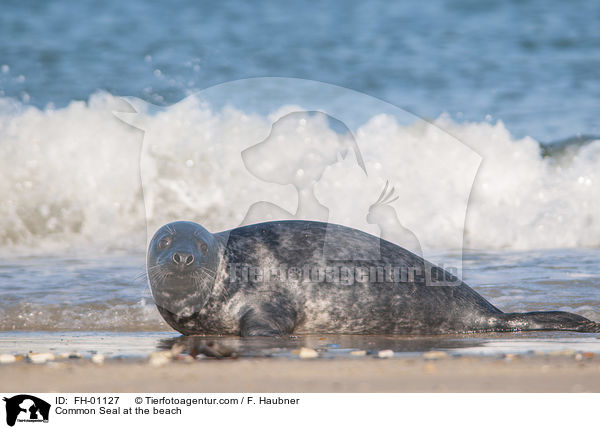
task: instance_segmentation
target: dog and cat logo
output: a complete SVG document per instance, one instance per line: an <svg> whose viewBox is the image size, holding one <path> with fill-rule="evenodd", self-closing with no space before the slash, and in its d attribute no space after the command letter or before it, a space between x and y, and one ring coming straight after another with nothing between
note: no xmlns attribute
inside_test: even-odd
<svg viewBox="0 0 600 429"><path fill-rule="evenodd" d="M47 402L34 396L25 394L21 394L8 398L4 398L6 410L6 422L10 427L14 426L16 422L42 422L46 423L48 422L51 405Z"/></svg>

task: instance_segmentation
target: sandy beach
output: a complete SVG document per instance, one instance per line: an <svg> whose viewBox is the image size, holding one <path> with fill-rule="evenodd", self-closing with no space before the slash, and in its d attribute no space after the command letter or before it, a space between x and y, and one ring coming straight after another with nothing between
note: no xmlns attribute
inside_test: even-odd
<svg viewBox="0 0 600 429"><path fill-rule="evenodd" d="M111 360L99 366L88 361L56 361L41 365L22 362L0 366L0 377L4 392L263 392L600 392L600 356L565 355L534 355L529 356L487 357L451 357L435 360L421 358L381 359L372 358L356 359L236 359L232 360L174 361L158 367L152 366L146 361L122 362Z"/></svg>

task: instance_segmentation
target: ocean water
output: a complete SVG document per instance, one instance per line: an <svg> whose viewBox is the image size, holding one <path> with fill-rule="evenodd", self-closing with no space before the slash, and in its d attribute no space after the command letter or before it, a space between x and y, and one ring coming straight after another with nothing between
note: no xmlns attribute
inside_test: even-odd
<svg viewBox="0 0 600 429"><path fill-rule="evenodd" d="M0 25L0 68L0 89L7 98L26 99L28 103L43 108L49 103L62 108L74 100L85 101L101 88L115 94L137 96L158 104L171 104L193 91L236 79L270 76L296 77L328 82L377 96L423 117L434 118L445 112L465 121L502 120L516 137L529 135L546 143L585 134L600 135L596 113L599 106L598 67L600 62L598 21L600 6L594 1L578 0L571 2L533 0L521 1L490 0L483 3L467 0L406 1L393 4L383 0L334 2L308 6L300 2L281 4L263 1L249 4L237 0L216 5L186 0L151 2L110 0L99 3L88 0L75 3L64 1L34 3L11 0L3 1Z"/></svg>
<svg viewBox="0 0 600 429"><path fill-rule="evenodd" d="M492 1L482 4L465 0L391 3L382 1L330 3L322 5L229 2L217 5L182 0L175 2L24 2L4 1L0 18L0 328L7 338L21 338L19 332L76 332L99 336L106 332L146 332L154 338L175 333L159 317L146 284L144 262L147 239L163 221L194 218L213 232L238 226L254 201L272 201L292 214L301 201L290 186L257 180L240 154L279 130L298 131L272 125L289 112L322 108L315 100L326 100L354 136L370 180L357 169L357 155L329 163L313 193L330 210L330 220L377 233L376 225L366 222L366 214L388 180L400 198L391 204L405 228L415 233L428 259L462 266L462 278L503 311L565 310L600 321L600 129L597 117L600 110L600 5L596 2ZM316 118L302 128L302 140L329 144L336 135L335 127ZM121 97L126 95L139 113L129 118L138 128L128 126L113 113L133 111ZM249 79L275 76L299 79L264 87ZM278 162L290 155L292 144L270 150L268 162ZM311 81L317 82L314 92L298 91ZM326 98L329 90L342 95Z"/></svg>

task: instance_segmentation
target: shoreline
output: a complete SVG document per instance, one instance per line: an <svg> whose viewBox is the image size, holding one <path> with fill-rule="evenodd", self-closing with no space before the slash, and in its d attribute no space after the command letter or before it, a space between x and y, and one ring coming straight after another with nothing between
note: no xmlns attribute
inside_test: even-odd
<svg viewBox="0 0 600 429"><path fill-rule="evenodd" d="M472 356L444 357L439 359L411 358L374 359L333 359L247 358L220 360L175 360L156 366L145 360L129 360L111 359L99 365L88 360L55 361L40 365L23 362L0 365L3 392L228 392L457 392L600 392L600 356L591 354L586 357L579 355L540 355Z"/></svg>

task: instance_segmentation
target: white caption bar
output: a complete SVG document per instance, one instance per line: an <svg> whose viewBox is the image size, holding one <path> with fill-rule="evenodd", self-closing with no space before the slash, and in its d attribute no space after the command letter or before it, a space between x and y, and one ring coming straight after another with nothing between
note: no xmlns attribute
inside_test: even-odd
<svg viewBox="0 0 600 429"><path fill-rule="evenodd" d="M217 427L258 427L264 428L301 427L385 427L418 428L424 427L497 428L525 427L577 427L596 423L600 394L353 394L192 393L131 393L123 394L101 393L73 393L63 394L33 393L3 393L4 402L0 407L0 427L32 428L101 428L140 424L152 427Z"/></svg>

